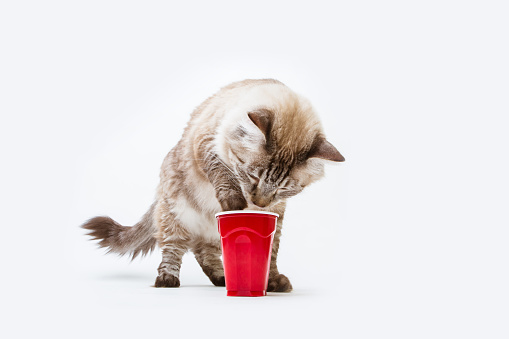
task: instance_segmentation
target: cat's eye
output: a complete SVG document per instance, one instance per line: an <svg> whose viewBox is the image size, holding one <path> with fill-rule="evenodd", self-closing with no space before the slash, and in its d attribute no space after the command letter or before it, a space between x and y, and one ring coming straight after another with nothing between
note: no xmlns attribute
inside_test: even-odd
<svg viewBox="0 0 509 339"><path fill-rule="evenodd" d="M260 181L259 177L256 176L250 173L248 173L248 175L252 181L256 186L258 185Z"/></svg>
<svg viewBox="0 0 509 339"><path fill-rule="evenodd" d="M281 187L277 189L276 193L279 197L284 198L288 198L296 194L296 192L292 189L288 187Z"/></svg>

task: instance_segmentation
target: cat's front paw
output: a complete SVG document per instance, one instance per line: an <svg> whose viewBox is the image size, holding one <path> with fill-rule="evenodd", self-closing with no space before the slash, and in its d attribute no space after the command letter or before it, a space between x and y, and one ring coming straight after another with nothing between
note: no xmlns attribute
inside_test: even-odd
<svg viewBox="0 0 509 339"><path fill-rule="evenodd" d="M293 288L289 280L286 276L282 274L278 274L269 278L268 283L267 292L290 292Z"/></svg>
<svg viewBox="0 0 509 339"><path fill-rule="evenodd" d="M210 277L211 282L216 286L223 287L225 286L225 277L223 276L219 277Z"/></svg>
<svg viewBox="0 0 509 339"><path fill-rule="evenodd" d="M160 274L156 279L154 287L160 288L161 287L166 288L170 288L179 287L180 283L179 278L169 274Z"/></svg>
<svg viewBox="0 0 509 339"><path fill-rule="evenodd" d="M219 196L218 199L221 205L223 211L228 211L241 210L245 209L248 205L246 200L242 194L241 192L237 192L231 191L227 194L223 196Z"/></svg>

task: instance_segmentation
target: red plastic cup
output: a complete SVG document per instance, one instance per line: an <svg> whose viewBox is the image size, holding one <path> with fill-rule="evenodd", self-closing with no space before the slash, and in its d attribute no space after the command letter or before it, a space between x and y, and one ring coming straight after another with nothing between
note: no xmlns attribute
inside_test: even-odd
<svg viewBox="0 0 509 339"><path fill-rule="evenodd" d="M217 213L218 227L221 239L227 296L266 296L273 239L279 214L267 212L243 210Z"/></svg>

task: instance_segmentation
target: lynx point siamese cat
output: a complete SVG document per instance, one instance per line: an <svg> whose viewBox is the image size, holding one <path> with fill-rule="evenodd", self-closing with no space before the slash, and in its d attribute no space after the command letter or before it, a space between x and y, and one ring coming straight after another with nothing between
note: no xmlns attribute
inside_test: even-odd
<svg viewBox="0 0 509 339"><path fill-rule="evenodd" d="M180 141L168 154L163 162L155 201L139 222L131 227L123 226L106 216L92 218L82 225L100 246L120 255L130 254L134 260L137 255L150 253L158 244L162 251L162 259L154 287L180 287L179 274L183 255L190 249L205 273L215 286L225 286L225 281L221 255L220 239L214 214L223 211L250 209L274 212L280 215L274 237L270 267L268 291L287 292L293 289L289 279L277 270L277 256L285 210L286 200L323 176L323 166L326 161L343 162L344 158L326 139L319 119L308 101L295 93L282 83L271 79L239 81L227 86L201 104L193 113Z"/></svg>

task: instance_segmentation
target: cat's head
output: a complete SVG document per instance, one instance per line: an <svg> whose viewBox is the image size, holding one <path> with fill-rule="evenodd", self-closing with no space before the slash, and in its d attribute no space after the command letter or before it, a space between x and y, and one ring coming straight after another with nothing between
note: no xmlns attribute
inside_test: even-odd
<svg viewBox="0 0 509 339"><path fill-rule="evenodd" d="M271 108L261 107L245 113L243 117L229 128L227 132L223 155L238 177L245 198L248 203L263 208L272 206L283 200L299 193L307 186L323 176L323 169L325 161L341 162L345 160L333 145L326 140L319 120L310 105L299 103L292 105L283 105Z"/></svg>

